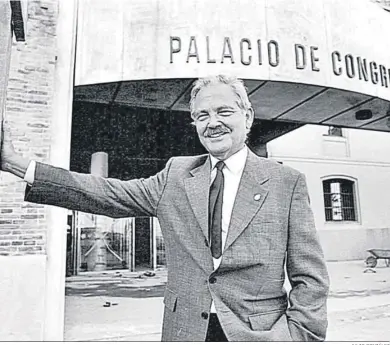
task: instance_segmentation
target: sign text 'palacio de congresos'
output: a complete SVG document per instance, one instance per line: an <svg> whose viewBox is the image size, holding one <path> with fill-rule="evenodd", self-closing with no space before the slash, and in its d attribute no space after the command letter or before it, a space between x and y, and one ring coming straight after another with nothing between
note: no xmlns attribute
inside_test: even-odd
<svg viewBox="0 0 390 345"><path fill-rule="evenodd" d="M283 52L277 40L271 40L265 41L258 39L254 41L247 38L242 38L236 41L230 37L225 37L218 42L212 41L209 36L201 37L192 36L186 37L174 36L170 36L170 63L174 64L176 61L184 59L186 63L203 63L212 64L219 63L223 64L228 63L233 64L237 63L247 66L255 64L260 66L267 65L274 67L278 67L281 63L281 55L286 53L294 54L295 60L295 66L289 66L298 70L309 69L314 72L319 72L321 69L321 63L319 55L319 47L314 45L305 45L298 43L293 44L289 52ZM357 56L335 50L330 53L329 57L334 75L339 76L346 76L351 79L356 79L387 88L389 87L390 73L390 69L386 66L375 61L369 60L362 56ZM206 52L203 56L201 52ZM202 44L202 49L199 49Z"/></svg>

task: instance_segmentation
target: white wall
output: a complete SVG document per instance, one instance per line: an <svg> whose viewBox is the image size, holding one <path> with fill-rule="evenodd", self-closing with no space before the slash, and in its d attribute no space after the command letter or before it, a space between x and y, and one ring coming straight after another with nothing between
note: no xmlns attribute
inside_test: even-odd
<svg viewBox="0 0 390 345"><path fill-rule="evenodd" d="M317 228L320 234L325 253L328 260L338 260L359 259L367 257L366 250L375 247L390 248L390 156L388 152L390 148L390 133L343 129L346 138L331 138L323 135L327 133L327 127L308 125L274 140L267 145L270 158L277 160L302 172L306 175L310 197ZM328 176L341 177L345 176L355 179L358 222L326 222L325 220L322 179Z"/></svg>
<svg viewBox="0 0 390 345"><path fill-rule="evenodd" d="M0 330L0 341L37 341L43 339L44 325L45 295L46 283L45 279L46 269L46 259L48 258L44 255L32 255L28 256L14 256L0 257L0 275L1 279L0 290L0 297L1 301L0 316L1 323Z"/></svg>

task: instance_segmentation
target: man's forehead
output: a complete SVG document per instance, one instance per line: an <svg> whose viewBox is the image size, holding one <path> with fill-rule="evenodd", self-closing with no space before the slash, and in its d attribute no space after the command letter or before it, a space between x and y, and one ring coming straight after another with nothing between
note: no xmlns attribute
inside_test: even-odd
<svg viewBox="0 0 390 345"><path fill-rule="evenodd" d="M223 84L212 84L206 86L199 91L195 98L195 107L207 105L220 106L224 105L229 106L234 106L238 104L239 100L238 96L232 89L229 85Z"/></svg>

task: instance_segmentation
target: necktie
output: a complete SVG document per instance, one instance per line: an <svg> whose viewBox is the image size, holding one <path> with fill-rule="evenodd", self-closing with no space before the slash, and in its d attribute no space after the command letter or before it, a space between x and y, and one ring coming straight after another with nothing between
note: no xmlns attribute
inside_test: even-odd
<svg viewBox="0 0 390 345"><path fill-rule="evenodd" d="M222 254L222 205L223 197L224 181L224 177L222 171L226 163L219 161L215 166L217 170L216 176L210 188L209 203L209 234L211 245L211 251L214 258L220 258Z"/></svg>

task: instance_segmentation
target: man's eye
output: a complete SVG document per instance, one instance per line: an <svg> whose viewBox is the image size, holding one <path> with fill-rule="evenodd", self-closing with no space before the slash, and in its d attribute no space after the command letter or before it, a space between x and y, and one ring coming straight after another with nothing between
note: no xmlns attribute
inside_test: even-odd
<svg viewBox="0 0 390 345"><path fill-rule="evenodd" d="M233 114L233 111L227 110L222 111L218 112L218 115L225 116L229 116Z"/></svg>
<svg viewBox="0 0 390 345"><path fill-rule="evenodd" d="M206 114L200 114L197 118L198 121L205 121L208 117L208 115Z"/></svg>

